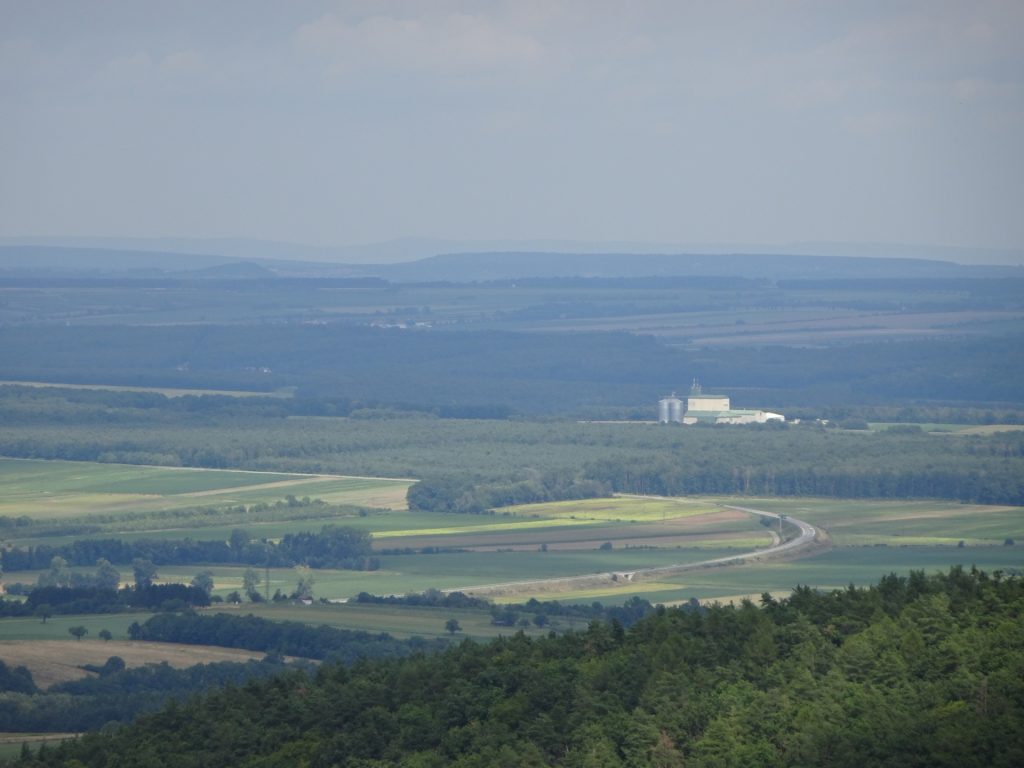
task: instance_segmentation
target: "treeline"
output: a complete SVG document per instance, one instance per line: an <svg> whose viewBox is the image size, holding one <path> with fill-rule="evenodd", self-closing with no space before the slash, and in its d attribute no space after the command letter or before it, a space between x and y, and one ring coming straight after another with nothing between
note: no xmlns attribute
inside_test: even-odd
<svg viewBox="0 0 1024 768"><path fill-rule="evenodd" d="M520 614L526 613L533 616L533 620L526 623L544 627L551 616L587 620L615 621L627 628L656 610L650 602L636 596L630 598L622 605L606 606L596 601L590 604L564 604L558 601L542 601L532 598L525 603L496 606L486 599L473 597L458 591L446 593L433 588L424 592L402 595L375 596L362 591L355 597L355 602L369 604L424 606L444 608L485 610L491 612L496 624L506 626L520 625ZM699 602L694 599L687 604L690 610L700 610ZM544 617L540 622L537 617Z"/></svg>
<svg viewBox="0 0 1024 768"><path fill-rule="evenodd" d="M479 483L469 478L446 476L425 478L408 489L407 498L410 510L480 514L497 507L572 499L595 498L609 495L611 486L596 479L583 477L574 473L547 472L524 480L484 483Z"/></svg>
<svg viewBox="0 0 1024 768"><path fill-rule="evenodd" d="M256 767L410 765L432 768L490 768L494 766L687 766L691 768L750 765L855 768L908 765L966 768L1011 768L1024 758L1024 581L955 568L942 575L889 576L875 587L822 593L800 588L788 599L710 606L705 612L660 608L628 629L617 623L593 622L585 632L533 639L521 634L484 645L465 642L439 655L421 655L348 667L324 665L312 679L286 676L202 697L149 716L110 735L92 734L21 760L21 766L111 765Z"/></svg>
<svg viewBox="0 0 1024 768"><path fill-rule="evenodd" d="M31 589L24 601L0 598L0 617L21 617L36 616L44 620L53 615L67 615L113 613L142 609L168 611L174 611L192 607L204 607L211 604L210 594L201 587L177 583L165 584L154 584L148 583L117 590L97 587L42 586Z"/></svg>
<svg viewBox="0 0 1024 768"><path fill-rule="evenodd" d="M414 637L407 640L399 640L385 633L374 634L368 632L338 629L324 625L314 626L292 621L273 621L249 615L241 616L227 614L203 615L187 614L161 614L152 617L142 624L134 623L129 627L129 638L139 640L221 646L314 659L353 663L360 659L375 659L438 650L446 646L445 641Z"/></svg>
<svg viewBox="0 0 1024 768"><path fill-rule="evenodd" d="M306 532L287 534L277 542L253 539L243 528L233 531L229 540L157 539L83 539L57 546L42 544L33 546L4 548L0 561L5 571L48 569L56 556L73 566L92 566L102 559L117 565L127 565L138 559L147 560L157 565L222 564L240 564L274 567L292 567L300 564L312 568L336 568L358 570L374 570L379 567L379 560L371 555L372 540L369 533L354 528L325 524L318 533Z"/></svg>
<svg viewBox="0 0 1024 768"><path fill-rule="evenodd" d="M618 492L676 496L700 494L775 496L808 496L875 499L942 498L974 503L1024 505L1024 477L1020 474L1017 462L994 461L985 467L931 467L901 466L897 459L888 467L876 463L833 466L822 464L759 466L690 466L669 461L641 462L624 457L618 460L596 463L588 467L588 472Z"/></svg>
<svg viewBox="0 0 1024 768"><path fill-rule="evenodd" d="M667 388L684 385L695 377L755 399L752 405L799 404L818 407L851 403L883 405L934 400L967 405L1024 404L1015 382L1024 377L1024 356L1019 335L930 338L911 341L872 341L827 348L757 347L689 350L665 345L653 338L612 331L582 334L487 331L439 332L328 325L9 326L0 340L0 379L223 389L297 388L295 401L179 403L168 407L180 415L191 409L222 413L223 419L250 409L275 417L296 414L295 408L316 415L348 415L361 408L407 407L466 417L477 415L582 413L591 408L649 404ZM17 424L32 416L23 409L3 418Z"/></svg>
<svg viewBox="0 0 1024 768"><path fill-rule="evenodd" d="M589 462L580 470L551 471L522 482L490 481L482 478L428 477L408 490L409 507L416 510L478 513L505 505L607 495L614 492L672 496L708 494L715 495L807 496L877 499L941 498L974 503L1023 505L1024 501L1024 433L1007 432L986 439L932 437L917 430L894 429L884 433L862 435L831 434L818 428L767 425L748 427L663 427L670 432L685 433L672 449L659 454L615 453L604 459Z"/></svg>
<svg viewBox="0 0 1024 768"><path fill-rule="evenodd" d="M28 670L22 667L11 669L0 663L0 732L77 732L112 728L166 705L169 700L181 701L212 688L244 683L281 674L290 669L307 669L310 665L294 662L286 665L278 656L267 656L262 661L226 662L197 665L180 670L172 668L166 662L127 669L121 657L113 656L104 665L92 669L99 675L57 684L42 692L37 688Z"/></svg>
<svg viewBox="0 0 1024 768"><path fill-rule="evenodd" d="M0 413L9 424L32 424L43 420L54 423L87 423L92 422L125 423L145 417L157 424L196 420L219 423L260 418L284 418L295 416L349 417L359 419L398 418L413 416L473 419L502 419L514 415L513 409L501 404L426 404L402 401L386 401L375 397L353 398L326 394L316 397L282 397L271 394L240 397L212 392L200 395L167 396L157 392L8 385L0 385Z"/></svg>

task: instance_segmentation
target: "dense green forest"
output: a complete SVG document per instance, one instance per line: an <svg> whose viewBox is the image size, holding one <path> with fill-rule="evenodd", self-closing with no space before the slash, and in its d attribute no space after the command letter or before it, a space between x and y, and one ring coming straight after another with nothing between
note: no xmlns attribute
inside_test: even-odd
<svg viewBox="0 0 1024 768"><path fill-rule="evenodd" d="M162 707L171 699L183 701L201 691L230 684L238 685L250 680L277 675L290 668L305 667L309 664L285 664L279 656L270 655L260 661L202 664L178 670L165 663L127 669L121 657L113 656L103 665L91 669L97 676L56 684L44 692L37 689L28 671L22 667L11 670L0 661L0 732L74 732L110 728Z"/></svg>
<svg viewBox="0 0 1024 768"><path fill-rule="evenodd" d="M173 766L294 767L360 766L701 766L1017 766L1024 760L1024 580L956 568L944 574L889 575L875 587L823 593L800 587L787 599L703 609L660 609L628 629L617 623L593 622L586 631L538 639L515 635L482 646L468 641L443 653L345 666L325 665L312 674L294 673L247 684L174 705L111 733L93 734L21 758L20 766Z"/></svg>
<svg viewBox="0 0 1024 768"><path fill-rule="evenodd" d="M301 399L434 409L451 416L502 415L507 413L599 415L611 409L638 408L649 417L657 397L672 389L681 389L695 378L735 392L736 405L785 407L928 402L1021 406L1021 393L1014 383L1024 375L1024 348L1018 335L925 338L913 341L867 341L823 347L763 346L687 349L664 344L652 336L608 331L581 333L529 333L488 330L454 332L333 325L188 325L180 326L112 326L8 327L0 338L0 379L268 391L291 385Z"/></svg>

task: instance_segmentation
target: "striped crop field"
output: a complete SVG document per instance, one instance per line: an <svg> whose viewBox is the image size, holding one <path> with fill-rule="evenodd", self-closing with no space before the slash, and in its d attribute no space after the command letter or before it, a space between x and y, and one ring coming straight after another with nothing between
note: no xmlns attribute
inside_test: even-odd
<svg viewBox="0 0 1024 768"><path fill-rule="evenodd" d="M640 497L620 495L609 498L587 499L505 507L500 511L520 515L528 515L549 518L584 520L597 520L631 522L651 522L702 515L720 511L720 507L706 501L683 498Z"/></svg>
<svg viewBox="0 0 1024 768"><path fill-rule="evenodd" d="M28 517L34 520L62 519L96 515L116 515L120 513L170 510L202 506L274 503L288 496L318 498L328 503L398 509L405 508L405 493L412 480L227 470L163 467L85 462L0 459L0 516Z"/></svg>

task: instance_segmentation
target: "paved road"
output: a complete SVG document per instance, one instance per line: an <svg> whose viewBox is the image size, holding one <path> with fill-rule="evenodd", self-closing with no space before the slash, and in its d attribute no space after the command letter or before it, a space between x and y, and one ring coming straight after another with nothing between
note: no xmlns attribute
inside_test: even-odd
<svg viewBox="0 0 1024 768"><path fill-rule="evenodd" d="M457 591L478 596L496 593L514 593L532 590L545 591L545 587L558 587L561 592L567 587L585 588L606 584L645 580L652 577L673 575L709 567L739 565L752 560L763 560L776 557L780 554L793 554L814 544L818 531L812 524L786 515L784 520L800 529L797 537L777 543L770 547L739 554L691 563L663 566L626 571L599 573L576 576L520 581L464 587L442 590L447 593ZM735 510L778 521L780 514L750 508L731 505L721 505L726 509Z"/></svg>

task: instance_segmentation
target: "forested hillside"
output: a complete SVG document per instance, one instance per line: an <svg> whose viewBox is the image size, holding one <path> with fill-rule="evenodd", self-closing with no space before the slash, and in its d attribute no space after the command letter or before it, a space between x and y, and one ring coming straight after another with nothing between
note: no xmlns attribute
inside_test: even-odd
<svg viewBox="0 0 1024 768"><path fill-rule="evenodd" d="M440 655L320 668L312 679L299 673L233 688L172 707L111 734L93 734L20 760L19 766L230 766L242 768L369 766L751 766L1018 766L1024 759L1024 580L955 569L943 575L888 576L875 587L822 594L800 587L786 600L700 610L662 609L627 630L616 624L593 623L587 631L535 640L519 635L481 646L468 641Z"/></svg>

